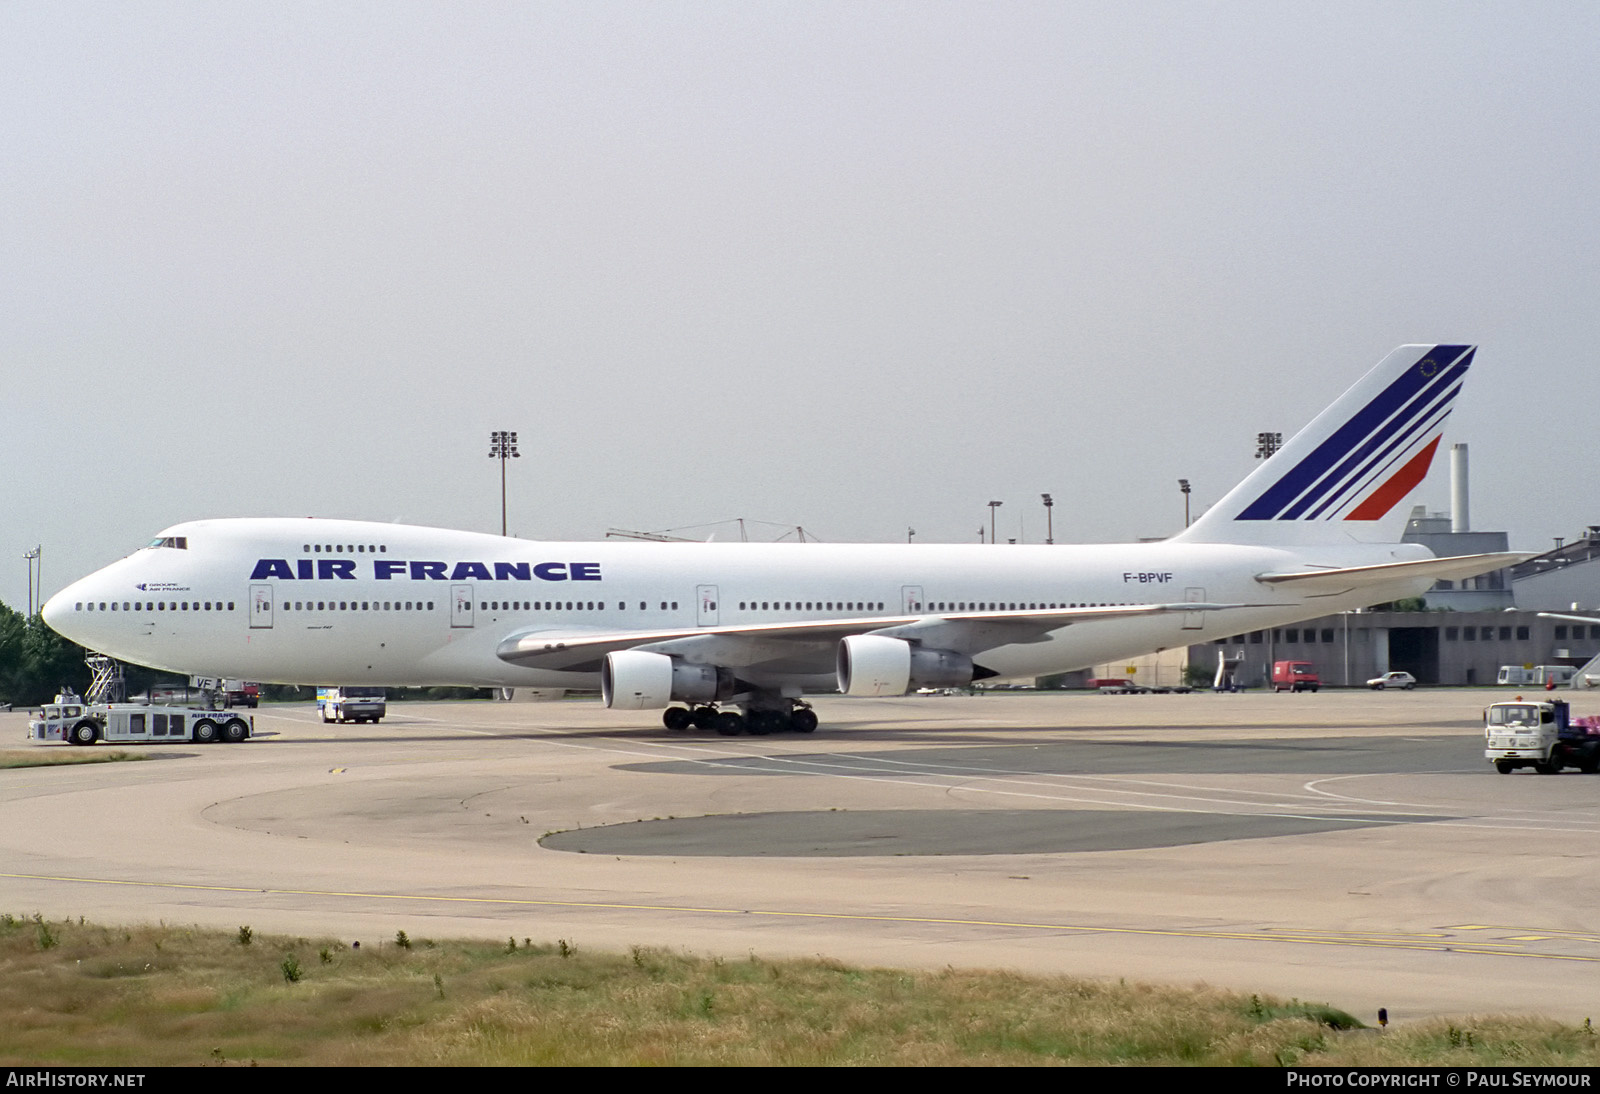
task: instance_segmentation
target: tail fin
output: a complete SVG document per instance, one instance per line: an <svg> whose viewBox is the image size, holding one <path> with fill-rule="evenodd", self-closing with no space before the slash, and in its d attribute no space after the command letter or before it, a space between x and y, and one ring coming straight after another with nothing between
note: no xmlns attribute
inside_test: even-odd
<svg viewBox="0 0 1600 1094"><path fill-rule="evenodd" d="M1261 544L1294 544L1395 541L1404 511L1396 508L1425 477L1442 436L1442 430L1476 351L1475 345L1404 345L1389 355L1179 536L1180 541Z"/></svg>

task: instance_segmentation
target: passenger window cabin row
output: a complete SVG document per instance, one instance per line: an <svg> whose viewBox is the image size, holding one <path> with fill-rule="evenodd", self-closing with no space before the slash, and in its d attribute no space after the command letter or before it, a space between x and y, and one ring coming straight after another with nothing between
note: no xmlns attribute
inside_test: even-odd
<svg viewBox="0 0 1600 1094"><path fill-rule="evenodd" d="M140 601L128 602L116 602L76 602L74 611L167 611L232 611L236 608L234 602L209 601L149 602Z"/></svg>

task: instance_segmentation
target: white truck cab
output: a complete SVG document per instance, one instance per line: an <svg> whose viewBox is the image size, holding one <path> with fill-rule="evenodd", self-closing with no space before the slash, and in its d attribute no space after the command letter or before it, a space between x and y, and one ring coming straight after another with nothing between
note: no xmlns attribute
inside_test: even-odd
<svg viewBox="0 0 1600 1094"><path fill-rule="evenodd" d="M1509 774L1521 767L1531 767L1541 774L1557 774L1566 767L1576 767L1584 773L1600 772L1600 719L1592 716L1573 718L1565 700L1528 700L1518 697L1515 701L1493 703L1485 711L1485 757L1502 774Z"/></svg>

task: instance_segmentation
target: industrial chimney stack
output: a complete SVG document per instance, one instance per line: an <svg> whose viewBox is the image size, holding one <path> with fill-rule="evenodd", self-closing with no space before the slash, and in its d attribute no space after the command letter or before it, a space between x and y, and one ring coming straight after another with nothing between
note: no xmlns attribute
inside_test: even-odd
<svg viewBox="0 0 1600 1094"><path fill-rule="evenodd" d="M1470 532L1470 519L1468 497L1468 446L1464 443L1457 443L1451 447L1451 532L1456 533Z"/></svg>

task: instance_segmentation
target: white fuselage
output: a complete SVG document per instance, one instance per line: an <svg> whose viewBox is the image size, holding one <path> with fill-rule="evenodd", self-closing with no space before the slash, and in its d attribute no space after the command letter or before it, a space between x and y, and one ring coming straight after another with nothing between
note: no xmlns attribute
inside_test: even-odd
<svg viewBox="0 0 1600 1094"><path fill-rule="evenodd" d="M1067 671L1175 646L1191 645L1423 592L1432 579L1412 577L1313 599L1254 580L1261 573L1367 565L1432 557L1421 547L1394 544L1281 547L1172 542L1067 546L541 542L438 529L324 519L255 518L194 521L163 532L168 545L147 547L65 588L44 609L49 625L80 644L125 660L180 673L298 684L340 684L598 687L598 673L522 667L502 660L496 651L507 636L544 630L564 634L722 627L832 619L938 617L940 613L1190 602L1241 605L1223 610L1071 623L1037 639L985 652L983 665L1006 678ZM810 670L785 682L811 690L832 689L832 676Z"/></svg>

